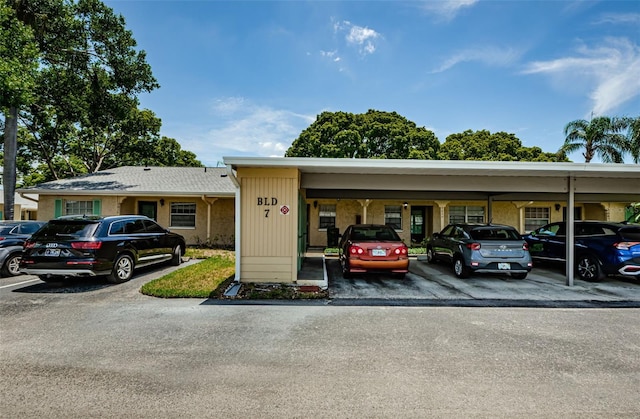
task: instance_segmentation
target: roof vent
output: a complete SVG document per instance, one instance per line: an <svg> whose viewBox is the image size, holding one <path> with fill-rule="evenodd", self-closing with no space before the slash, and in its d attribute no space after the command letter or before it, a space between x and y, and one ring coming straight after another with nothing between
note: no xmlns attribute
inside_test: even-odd
<svg viewBox="0 0 640 419"><path fill-rule="evenodd" d="M142 170L146 171L150 171L152 169L150 167L146 167Z"/></svg>

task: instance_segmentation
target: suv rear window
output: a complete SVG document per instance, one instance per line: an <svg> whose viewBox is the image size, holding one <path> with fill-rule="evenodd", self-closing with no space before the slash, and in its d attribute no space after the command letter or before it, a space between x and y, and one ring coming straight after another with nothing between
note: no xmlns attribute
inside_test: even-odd
<svg viewBox="0 0 640 419"><path fill-rule="evenodd" d="M619 229L619 233L621 238L628 241L640 241L640 227L627 227Z"/></svg>
<svg viewBox="0 0 640 419"><path fill-rule="evenodd" d="M519 234L515 230L503 228L480 228L471 230L470 235L475 240L520 240L521 238Z"/></svg>
<svg viewBox="0 0 640 419"><path fill-rule="evenodd" d="M45 238L74 237L92 237L99 224L98 222L84 221L62 221L52 220L43 227L33 238Z"/></svg>

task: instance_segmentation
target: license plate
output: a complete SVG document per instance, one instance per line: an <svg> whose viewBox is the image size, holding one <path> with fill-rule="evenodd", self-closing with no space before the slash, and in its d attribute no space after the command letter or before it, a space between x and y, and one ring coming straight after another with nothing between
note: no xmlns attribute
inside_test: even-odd
<svg viewBox="0 0 640 419"><path fill-rule="evenodd" d="M372 256L386 256L386 251L383 249L372 249Z"/></svg>
<svg viewBox="0 0 640 419"><path fill-rule="evenodd" d="M498 269L501 270L509 270L510 268L510 263L498 263Z"/></svg>
<svg viewBox="0 0 640 419"><path fill-rule="evenodd" d="M60 249L45 249L45 254L43 255L47 256L56 257L60 255Z"/></svg>

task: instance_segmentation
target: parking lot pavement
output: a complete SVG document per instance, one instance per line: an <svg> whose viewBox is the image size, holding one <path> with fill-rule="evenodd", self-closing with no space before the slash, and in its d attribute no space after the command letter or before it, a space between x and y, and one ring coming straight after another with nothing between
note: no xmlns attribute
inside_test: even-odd
<svg viewBox="0 0 640 419"><path fill-rule="evenodd" d="M344 279L341 274L338 260L327 258L326 262L329 284L330 297L336 301L376 299L389 301L400 300L429 303L464 305L511 305L578 306L601 305L633 307L640 307L640 278L610 277L598 283L591 283L576 279L573 286L567 286L564 272L562 267L546 269L537 267L523 280L514 279L507 275L489 274L476 274L467 279L459 279L454 275L450 266L443 264L429 264L425 261L411 259L410 272L403 280L395 279L388 275L357 276L352 279Z"/></svg>

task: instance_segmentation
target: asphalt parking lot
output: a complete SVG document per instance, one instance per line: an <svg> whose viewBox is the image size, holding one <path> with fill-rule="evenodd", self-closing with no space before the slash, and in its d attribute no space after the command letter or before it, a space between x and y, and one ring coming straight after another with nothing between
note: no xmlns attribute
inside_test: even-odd
<svg viewBox="0 0 640 419"><path fill-rule="evenodd" d="M330 296L333 304L395 304L467 306L537 306L582 307L597 306L620 307L640 307L640 278L624 277L610 277L600 282L594 283L582 281L576 278L573 286L567 286L563 266L537 267L523 280L512 279L509 275L487 274L476 274L467 279L459 279L454 275L450 266L443 264L429 264L425 261L415 258L411 260L410 273L402 280L383 275L373 275L344 279L341 274L338 258L325 258Z"/></svg>
<svg viewBox="0 0 640 419"><path fill-rule="evenodd" d="M389 299L386 306L366 306L374 298L360 298L361 306L338 305L337 300L313 302L250 302L246 304L225 304L207 299L159 299L140 294L141 285L179 268L165 265L138 271L131 281L114 285L101 281L79 281L73 286L51 286L31 276L3 278L0 285L0 418L245 418L358 417L377 418L567 418L640 417L637 393L640 342L639 309L598 308L444 307L402 306ZM457 280L445 267L434 266L437 280L421 279L416 262L405 282L425 290ZM384 290L388 278L355 279L352 288L364 282ZM487 277L480 280L501 283L511 280ZM339 289L332 276L332 293Z"/></svg>

